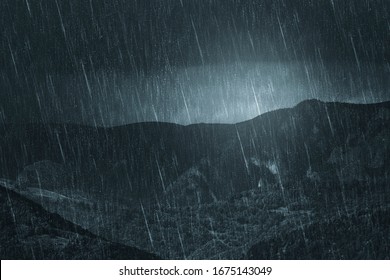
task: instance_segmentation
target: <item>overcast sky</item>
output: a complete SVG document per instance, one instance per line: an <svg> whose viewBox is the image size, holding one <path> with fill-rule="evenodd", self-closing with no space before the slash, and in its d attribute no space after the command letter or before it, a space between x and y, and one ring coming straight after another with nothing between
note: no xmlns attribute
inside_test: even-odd
<svg viewBox="0 0 390 280"><path fill-rule="evenodd" d="M185 124L199 122L236 122L245 120L267 111L293 105L308 98L354 102L376 102L389 100L390 19L389 14L390 1L386 0L312 0L266 0L141 0L137 1L117 0L33 0L1 0L0 6L0 121L13 122L43 121L48 122L73 122L108 126L143 121L165 121Z"/></svg>

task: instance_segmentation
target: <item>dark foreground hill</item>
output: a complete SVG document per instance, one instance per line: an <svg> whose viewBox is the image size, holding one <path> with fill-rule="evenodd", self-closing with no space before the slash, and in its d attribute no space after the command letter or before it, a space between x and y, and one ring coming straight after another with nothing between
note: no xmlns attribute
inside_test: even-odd
<svg viewBox="0 0 390 280"><path fill-rule="evenodd" d="M0 187L0 254L0 259L153 259L157 258L155 255L147 253L137 249L107 241L65 220L57 214L51 214L38 205L5 188Z"/></svg>
<svg viewBox="0 0 390 280"><path fill-rule="evenodd" d="M252 245L270 240L276 244L291 232L299 233L299 229L313 230L312 225L323 225L323 221L349 221L349 217L362 213L373 214L379 206L386 211L390 205L390 102L371 104L328 103L309 99L294 107L270 112L248 121L232 125L200 124L186 126L164 123L143 123L111 128L97 128L67 124L50 124L8 125L0 128L0 184L38 203L48 210L106 239L153 252L165 258L225 258L232 259L242 257ZM328 243L322 243L324 251L330 250ZM342 255L325 255L330 258L338 258ZM389 226L386 219L381 222L384 227ZM276 254L270 253L267 257L274 258ZM345 241L356 242L352 237ZM361 258L369 257L362 253ZM362 236L367 235L363 229Z"/></svg>

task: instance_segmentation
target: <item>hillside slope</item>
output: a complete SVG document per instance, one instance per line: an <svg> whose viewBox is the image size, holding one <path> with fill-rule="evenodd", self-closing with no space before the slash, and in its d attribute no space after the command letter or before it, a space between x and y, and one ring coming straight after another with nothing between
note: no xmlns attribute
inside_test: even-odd
<svg viewBox="0 0 390 280"><path fill-rule="evenodd" d="M112 259L153 259L157 258L156 256L137 249L104 240L78 226L71 223L65 220L56 214L52 214L46 211L40 206L24 198L12 191L0 187L0 245L0 259Z"/></svg>

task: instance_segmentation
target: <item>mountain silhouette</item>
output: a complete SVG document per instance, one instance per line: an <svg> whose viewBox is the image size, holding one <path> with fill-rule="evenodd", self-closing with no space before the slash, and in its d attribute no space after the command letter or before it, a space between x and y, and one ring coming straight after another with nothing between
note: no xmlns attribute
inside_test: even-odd
<svg viewBox="0 0 390 280"><path fill-rule="evenodd" d="M371 213L377 205L387 207L389 173L390 169L390 102L374 104L354 104L308 100L292 108L281 109L263 114L251 120L235 124L196 124L185 126L167 123L139 123L107 128L65 124L9 124L0 128L2 135L0 139L0 176L3 185L66 219L107 239L155 252L165 258L235 258L242 255L253 244L276 237L256 222L268 217L264 222L280 235L295 230L300 224L310 230L310 223L320 223L322 219L332 219L339 215L349 215L365 209ZM204 238L193 239L194 224L187 215L194 215L199 232ZM227 240L215 242L218 235L214 228L218 226ZM241 234L247 239L241 244L233 238ZM242 228L246 224L250 226L253 234ZM244 210L252 213L246 217L240 217Z"/></svg>

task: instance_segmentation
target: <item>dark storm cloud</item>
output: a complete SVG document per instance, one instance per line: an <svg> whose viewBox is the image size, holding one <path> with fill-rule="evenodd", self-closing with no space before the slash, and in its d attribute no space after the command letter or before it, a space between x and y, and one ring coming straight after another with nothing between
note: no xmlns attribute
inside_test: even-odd
<svg viewBox="0 0 390 280"><path fill-rule="evenodd" d="M81 61L87 69L106 68L116 68L134 71L166 66L168 64L190 65L203 61L207 63L217 63L235 60L258 60L303 59L321 57L326 60L346 60L355 59L381 62L389 57L389 1L348 1L326 0L313 1L215 0L194 1L190 0L154 0L148 1L102 0L96 1L62 0L46 1L6 0L1 2L2 55L10 69L14 68L14 60L21 72L31 68L47 71L73 71L81 69Z"/></svg>
<svg viewBox="0 0 390 280"><path fill-rule="evenodd" d="M388 86L386 79L390 54L389 17L389 1L383 0L366 1L308 0L295 1L213 0L196 1L186 0L153 0L149 1L101 0L88 1L72 0L35 1L23 0L5 0L0 3L1 116L10 120L50 118L49 120L118 123L160 119L185 123L189 121L236 121L279 106L288 106L307 97L354 99L363 103L367 93L371 101L385 99ZM260 104L261 110L249 109L250 114L233 113L255 104L249 97L253 95L246 73L268 68L273 65L270 73L274 82L286 71L293 76L289 82L284 81L280 87L281 92L284 84L288 93L287 104L265 102ZM266 87L267 83L260 85L254 80L255 90ZM204 81L206 75L211 75L214 83ZM224 119L222 111L231 111ZM225 88L225 96L218 93ZM332 67L338 71L332 74ZM216 104L211 109L208 104ZM237 81L230 84L226 81Z"/></svg>

